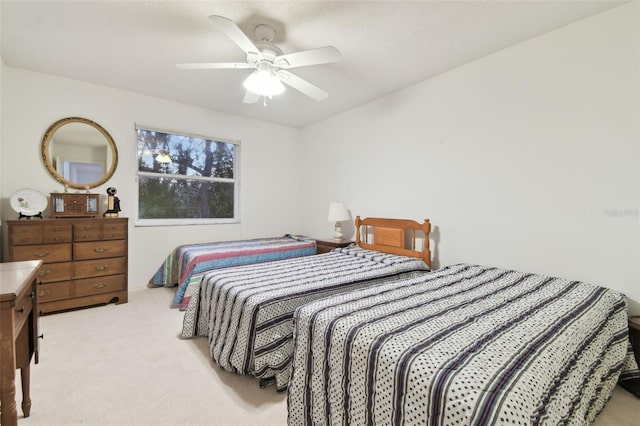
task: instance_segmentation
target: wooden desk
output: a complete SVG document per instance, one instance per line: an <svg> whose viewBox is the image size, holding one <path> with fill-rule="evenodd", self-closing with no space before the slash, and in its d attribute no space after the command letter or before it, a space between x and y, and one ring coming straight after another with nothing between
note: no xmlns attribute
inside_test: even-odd
<svg viewBox="0 0 640 426"><path fill-rule="evenodd" d="M31 402L29 392L30 362L33 354L38 363L38 328L37 293L36 289L37 273L42 260L0 263L0 357L2 361L0 369L0 402L1 406L0 423L4 426L17 426L17 411L15 399L15 372L17 368L21 368L21 380L23 397L22 406L24 417L28 417L30 413Z"/></svg>

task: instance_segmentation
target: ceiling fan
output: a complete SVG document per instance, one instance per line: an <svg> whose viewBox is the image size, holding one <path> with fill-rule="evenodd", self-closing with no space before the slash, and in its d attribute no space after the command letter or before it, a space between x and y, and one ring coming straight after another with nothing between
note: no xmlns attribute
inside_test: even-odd
<svg viewBox="0 0 640 426"><path fill-rule="evenodd" d="M193 70L200 69L256 69L245 81L244 86L247 90L243 102L248 103L255 103L262 97L267 98L282 93L284 89L283 83L295 89L317 101L322 101L328 97L327 92L288 71L288 69L340 61L341 57L340 53L336 48L329 46L287 54L283 54L282 50L272 43L276 31L268 25L258 25L255 29L257 43L252 42L232 20L221 16L213 15L209 17L215 28L223 32L246 53L246 62L234 63L186 63L176 64L176 68Z"/></svg>

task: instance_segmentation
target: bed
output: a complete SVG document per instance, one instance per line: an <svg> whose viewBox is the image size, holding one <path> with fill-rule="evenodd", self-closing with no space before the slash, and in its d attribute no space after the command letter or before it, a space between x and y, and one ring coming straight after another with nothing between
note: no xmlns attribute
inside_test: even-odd
<svg viewBox="0 0 640 426"><path fill-rule="evenodd" d="M181 306L186 308L190 295L187 290L192 282L198 282L205 273L211 270L233 266L272 261L316 254L316 244L315 240L299 235L287 234L280 237L192 244L179 246L172 251L148 283L150 287L162 286L166 287L179 286L173 301L173 307Z"/></svg>
<svg viewBox="0 0 640 426"><path fill-rule="evenodd" d="M428 220L421 223L412 220L356 217L356 244L319 255L212 271L203 276L199 284L199 291L194 292L184 317L182 337L208 336L212 359L225 370L241 374L251 374L258 378L263 386L274 382L279 390L285 390L289 380L290 362L293 350L292 338L293 328L292 317L296 308L311 301L385 281L423 274L429 271L430 258L429 241L430 224Z"/></svg>
<svg viewBox="0 0 640 426"><path fill-rule="evenodd" d="M427 424L431 425L544 424L589 424L602 409L618 381L637 380L640 375L629 345L625 296L612 290L586 283L484 266L460 264L447 267L423 276L380 285L310 303L295 311L295 344L288 398L289 425Z"/></svg>

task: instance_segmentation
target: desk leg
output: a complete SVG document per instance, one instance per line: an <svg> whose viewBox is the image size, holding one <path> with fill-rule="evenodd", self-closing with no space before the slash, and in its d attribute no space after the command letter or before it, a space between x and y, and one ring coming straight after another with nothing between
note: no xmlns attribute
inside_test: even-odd
<svg viewBox="0 0 640 426"><path fill-rule="evenodd" d="M1 406L0 417L0 424L8 426L17 426L17 411L15 399L15 382L13 378L3 377L2 379L0 401Z"/></svg>
<svg viewBox="0 0 640 426"><path fill-rule="evenodd" d="M22 410L25 418L30 416L30 411L31 407L30 388L30 366L28 363L26 366L21 368L21 382L23 398L22 401Z"/></svg>
<svg viewBox="0 0 640 426"><path fill-rule="evenodd" d="M17 425L17 411L15 399L15 373L16 363L15 338L13 331L15 326L13 311L5 307L6 303L0 304L0 358L2 362L0 364L0 424L3 426L13 426Z"/></svg>

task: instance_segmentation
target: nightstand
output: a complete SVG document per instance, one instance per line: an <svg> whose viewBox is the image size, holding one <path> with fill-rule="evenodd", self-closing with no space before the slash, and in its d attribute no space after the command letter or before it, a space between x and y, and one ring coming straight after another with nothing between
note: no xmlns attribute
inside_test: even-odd
<svg viewBox="0 0 640 426"><path fill-rule="evenodd" d="M316 239L317 249L317 254L321 254L326 253L336 248L341 248L346 247L355 241L349 240L345 240L323 239Z"/></svg>
<svg viewBox="0 0 640 426"><path fill-rule="evenodd" d="M635 358L640 366L640 316L633 316L629 318L629 335L631 343L635 356Z"/></svg>
<svg viewBox="0 0 640 426"><path fill-rule="evenodd" d="M628 318L629 330L629 335L632 347L635 355L636 360L640 365L640 316L633 316ZM639 398L640 398L640 379L636 379L622 380L619 385Z"/></svg>

